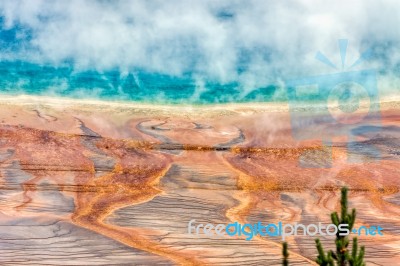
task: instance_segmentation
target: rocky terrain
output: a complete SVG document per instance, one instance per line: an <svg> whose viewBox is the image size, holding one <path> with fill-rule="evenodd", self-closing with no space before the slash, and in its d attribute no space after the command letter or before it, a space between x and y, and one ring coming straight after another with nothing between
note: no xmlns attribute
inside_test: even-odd
<svg viewBox="0 0 400 266"><path fill-rule="evenodd" d="M360 159L357 163L350 163L345 138L336 138L332 147L323 147L320 139L300 141L292 137L288 112L270 111L259 108L244 107L210 110L174 109L120 108L89 105L2 104L0 110L0 265L281 265L281 239L277 237L257 237L247 242L244 237L188 235L188 222L193 219L198 223L227 224L234 221L253 223L260 221L268 223L330 223L329 213L339 208L340 188L345 185L350 188L350 206L358 210L356 226L381 225L384 236L359 236L359 243L366 245L366 265L396 265L400 259L400 112L389 108L382 113L382 126L379 132L359 135L353 155ZM313 237L301 236L288 237L291 265L314 265L316 251ZM364 152L362 146L369 144L378 148L381 156L377 159ZM325 247L333 247L333 237L321 237ZM313 167L302 167L303 160L313 163Z"/></svg>

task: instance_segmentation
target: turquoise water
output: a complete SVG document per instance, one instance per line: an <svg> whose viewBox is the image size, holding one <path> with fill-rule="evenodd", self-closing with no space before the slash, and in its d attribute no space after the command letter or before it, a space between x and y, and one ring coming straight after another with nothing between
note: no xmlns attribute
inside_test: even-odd
<svg viewBox="0 0 400 266"><path fill-rule="evenodd" d="M204 81L201 88L192 77L193 73L177 77L156 73L150 73L140 70L135 70L123 75L118 69L104 72L89 70L80 71L73 68L73 63L65 62L65 66L59 67L30 63L35 60L24 60L25 49L33 53L37 52L30 42L34 35L32 29L23 24L17 24L10 28L5 27L4 20L0 15L0 54L4 59L9 55L13 60L0 60L0 94L15 95L25 94L75 98L82 99L96 99L110 101L137 101L149 103L159 103L178 104L182 103L195 104L207 104L237 102L268 102L273 100L277 87L272 85L258 88L249 88L245 91L240 84L235 82L224 84L216 82Z"/></svg>
<svg viewBox="0 0 400 266"><path fill-rule="evenodd" d="M179 77L141 71L122 73L117 70L103 72L93 71L77 71L72 67L68 66L60 67L47 66L17 61L2 61L0 65L0 95L30 95L111 101L133 101L154 104L207 104L230 103L273 102L290 102L294 104L310 104L325 103L334 85L339 84L344 81L354 81L366 88L369 95L369 99L378 102L377 90L375 76L371 71L360 71L322 76L310 77L294 80L294 86L290 80L285 86L294 87L306 84L321 84L321 91L317 93L308 93L308 86L304 95L299 91L290 90L292 94L287 94L286 89L282 87L271 85L259 88L252 88L245 90L241 84L234 82L223 84L215 82L205 82L199 86L189 73ZM341 98L345 97L358 100L357 94L344 93Z"/></svg>
<svg viewBox="0 0 400 266"><path fill-rule="evenodd" d="M0 94L17 95L22 94L52 96L85 99L94 99L114 101L136 101L152 103L161 103L178 104L182 103L199 104L204 104L238 102L268 102L273 100L273 96L278 87L270 86L259 88L255 88L245 95L241 86L237 83L222 84L210 82L203 84L203 89L196 85L196 81L188 75L179 77L174 77L160 74L141 72L135 72L124 74L117 70L100 73L96 71L74 71L72 67L65 66L57 68L50 66L44 66L22 62L0 62Z"/></svg>
<svg viewBox="0 0 400 266"><path fill-rule="evenodd" d="M206 104L252 102L285 102L289 100L285 88L272 84L261 87L245 87L243 79L246 75L241 75L241 82L220 83L198 73L189 73L179 76L170 76L158 73L150 73L143 70L132 69L127 73L121 73L118 69L101 72L93 70L76 70L74 58L63 58L64 66L44 65L31 62L49 62L44 54L39 59L35 56L42 54L31 42L35 35L32 29L24 24L16 24L11 28L6 27L4 20L0 15L0 94L15 95L23 94L111 101L134 101L159 104ZM254 79L280 81L304 75L306 82L317 80L306 73L295 74L291 77L283 76L282 72L273 70L262 72L263 77L254 77L255 73L250 70L251 57L257 55L267 62L271 62L269 49L259 49L255 48L241 51L237 64L232 71L239 76L244 73L250 73ZM333 87L325 86L325 91L316 94L306 93L298 99L308 103L326 102L326 96ZM390 88L380 88L380 94L397 95L398 91ZM366 87L375 89L368 91L373 99L378 91L377 84ZM197 54L189 48L181 47L192 56L191 61L196 61ZM324 84L323 79L331 80L331 76L327 75L318 78L318 84ZM356 76L356 80L364 84L365 77ZM204 76L202 80L195 80L193 76ZM396 66L396 76L399 76L400 68ZM385 76L386 72L382 70L378 74ZM189 67L187 71L195 71ZM289 70L293 65L287 65ZM68 41L73 43L73 39Z"/></svg>

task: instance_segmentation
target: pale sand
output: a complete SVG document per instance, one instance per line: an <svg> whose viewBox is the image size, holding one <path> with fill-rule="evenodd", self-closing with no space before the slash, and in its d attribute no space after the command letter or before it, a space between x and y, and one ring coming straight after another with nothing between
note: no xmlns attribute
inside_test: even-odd
<svg viewBox="0 0 400 266"><path fill-rule="evenodd" d="M191 115L202 116L227 115L236 113L245 114L249 114L269 112L289 112L289 105L287 102L243 103L209 104L211 105L194 105L178 104L174 105L166 104L152 104L136 102L109 101L82 99L76 99L56 97L24 95L14 96L5 95L1 95L0 100L0 105L28 106L51 107L49 108L61 109L65 108L84 111L93 111L108 112L112 110L116 112L122 112L130 110L137 111L150 111L153 115L158 113L164 115L167 113L172 115L183 116ZM396 109L400 109L400 95L380 100L380 107L382 111ZM311 109L309 103L303 106L299 106L298 111L318 111L321 106L313 105ZM360 105L360 112L367 110L368 103L362 102Z"/></svg>
<svg viewBox="0 0 400 266"><path fill-rule="evenodd" d="M177 112L181 113L182 111L193 112L212 112L222 110L239 111L245 109L249 109L275 112L288 111L289 107L287 103L233 103L219 104L201 105L179 104L153 104L137 102L119 101L108 101L84 99L78 99L58 97L23 95L15 96L1 95L0 100L0 104L4 105L33 105L37 104L52 107L69 107L73 108L82 107L83 109L88 108L112 108L117 110L120 109L142 109L163 110L167 110L171 112Z"/></svg>

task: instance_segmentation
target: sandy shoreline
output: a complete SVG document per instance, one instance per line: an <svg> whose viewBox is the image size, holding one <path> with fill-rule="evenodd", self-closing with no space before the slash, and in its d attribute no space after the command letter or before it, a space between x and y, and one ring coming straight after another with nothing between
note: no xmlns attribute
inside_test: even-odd
<svg viewBox="0 0 400 266"><path fill-rule="evenodd" d="M75 109L102 109L100 110L109 109L119 110L134 109L149 109L155 111L166 111L178 115L184 113L212 113L222 111L229 111L242 113L251 112L249 113L268 112L289 112L289 104L286 102L266 102L232 103L208 104L201 105L179 104L153 104L137 102L109 101L82 99L77 99L58 97L39 96L27 95L12 96L8 95L1 95L0 100L0 105L14 105L18 106L35 105L45 106L59 108L69 107ZM400 96L381 99L380 106L382 110L395 109L400 109ZM366 110L367 103L361 103L361 110ZM305 110L309 109L310 105L300 106ZM312 107L317 109L320 107L315 105Z"/></svg>
<svg viewBox="0 0 400 266"><path fill-rule="evenodd" d="M65 110L88 113L99 113L120 114L124 113L132 115L136 114L139 115L164 116L185 117L210 117L227 116L241 114L241 115L261 113L287 113L289 109L288 103L232 103L212 105L194 105L178 104L174 105L168 104L152 104L137 102L108 101L96 100L63 98L42 96L20 95L16 96L0 96L0 109L2 106L34 109Z"/></svg>

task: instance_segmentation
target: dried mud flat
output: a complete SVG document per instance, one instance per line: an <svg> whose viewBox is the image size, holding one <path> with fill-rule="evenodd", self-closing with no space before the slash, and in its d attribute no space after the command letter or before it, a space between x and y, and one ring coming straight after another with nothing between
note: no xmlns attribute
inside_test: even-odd
<svg viewBox="0 0 400 266"><path fill-rule="evenodd" d="M249 105L214 109L182 107L172 108L91 104L51 103L27 101L0 103L0 265L281 265L281 238L259 237L247 242L244 237L196 236L187 234L187 223L194 218L199 223L228 223L234 221L254 223L258 221L269 223L329 223L329 213L338 209L339 190L344 184L350 188L350 206L358 209L357 225L380 225L384 230L384 236L360 236L360 242L366 245L366 260L368 265L396 265L400 259L400 160L400 112L390 104L382 113L382 129L379 133L362 136L360 143L373 143L382 153L381 160L373 160L360 151L363 162L354 164L347 163L348 153L343 139L337 139L331 153L333 163L331 168L302 168L298 162L305 156L316 164L324 163L326 150L321 148L320 140L298 142L292 138L288 112L283 109ZM313 265L316 252L313 237L297 236L288 238L293 265ZM332 237L322 237L325 247L332 247Z"/></svg>

